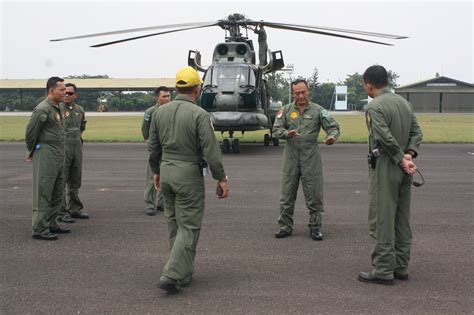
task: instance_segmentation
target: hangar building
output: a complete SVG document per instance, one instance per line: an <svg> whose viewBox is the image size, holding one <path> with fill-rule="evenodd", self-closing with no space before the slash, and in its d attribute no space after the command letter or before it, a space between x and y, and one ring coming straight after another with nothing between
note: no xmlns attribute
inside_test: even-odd
<svg viewBox="0 0 474 315"><path fill-rule="evenodd" d="M394 93L401 95L413 105L415 112L422 113L473 113L474 105L474 84L464 82L443 76L437 76L437 77L396 88Z"/></svg>

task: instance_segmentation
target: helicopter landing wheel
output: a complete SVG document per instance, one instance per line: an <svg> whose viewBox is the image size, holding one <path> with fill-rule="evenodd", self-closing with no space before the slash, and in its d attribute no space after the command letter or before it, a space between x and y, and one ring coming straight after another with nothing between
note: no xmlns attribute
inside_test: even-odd
<svg viewBox="0 0 474 315"><path fill-rule="evenodd" d="M277 138L272 138L273 146L278 146L279 144L279 139Z"/></svg>
<svg viewBox="0 0 474 315"><path fill-rule="evenodd" d="M229 139L224 139L222 143L222 152L225 153L229 153L230 149L230 143Z"/></svg>
<svg viewBox="0 0 474 315"><path fill-rule="evenodd" d="M264 146L269 146L270 142L270 136L269 134L265 134L264 137Z"/></svg>
<svg viewBox="0 0 474 315"><path fill-rule="evenodd" d="M240 143L239 139L234 139L234 140L232 144L232 149L233 153L240 153Z"/></svg>

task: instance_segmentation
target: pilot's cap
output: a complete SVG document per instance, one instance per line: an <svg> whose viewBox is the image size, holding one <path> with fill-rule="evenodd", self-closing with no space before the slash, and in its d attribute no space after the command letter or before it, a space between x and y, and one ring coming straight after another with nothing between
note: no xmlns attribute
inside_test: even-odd
<svg viewBox="0 0 474 315"><path fill-rule="evenodd" d="M180 88L193 87L202 84L202 81L196 70L193 68L188 66L188 67L183 68L176 73L176 78L175 83L176 87Z"/></svg>

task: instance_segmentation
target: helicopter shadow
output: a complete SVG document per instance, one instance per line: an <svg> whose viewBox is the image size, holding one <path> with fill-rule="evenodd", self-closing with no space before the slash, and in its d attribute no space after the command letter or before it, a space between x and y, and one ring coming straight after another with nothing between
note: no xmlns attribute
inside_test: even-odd
<svg viewBox="0 0 474 315"><path fill-rule="evenodd" d="M231 152L225 153L223 152L222 143L220 140L219 144L221 149L222 155L226 157L230 157L235 156L235 157L244 156L267 155L282 154L284 149L284 143L277 146L270 145L268 146L264 146L263 143L240 143L240 152L238 153Z"/></svg>

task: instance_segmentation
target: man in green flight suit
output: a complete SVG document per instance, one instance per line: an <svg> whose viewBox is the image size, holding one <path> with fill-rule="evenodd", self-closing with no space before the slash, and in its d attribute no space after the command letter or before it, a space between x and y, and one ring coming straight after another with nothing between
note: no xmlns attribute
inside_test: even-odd
<svg viewBox="0 0 474 315"><path fill-rule="evenodd" d="M149 161L150 167L154 175L155 188L161 191L164 198L165 208L164 212L168 223L170 247L169 259L160 277L159 287L169 293L177 293L180 287L190 285L194 269L194 261L205 205L205 191L203 174L207 171L207 164L212 172L212 177L217 180L217 194L219 198L226 198L229 192L225 173L223 168L220 148L214 133L209 114L196 104L200 92L201 80L196 70L190 67L186 67L177 72L175 85L178 94L174 100L165 106L162 106L153 114L148 145L150 154Z"/></svg>
<svg viewBox="0 0 474 315"><path fill-rule="evenodd" d="M149 164L147 162L146 184L144 194L144 198L146 207L145 209L145 213L150 216L154 216L159 211L163 211L163 199L160 191L155 191L153 181L153 173L150 168ZM156 104L153 106L148 108L145 112L141 130L144 139L146 144L148 142L151 122L153 114L158 108L160 106L169 102L170 102L170 93L169 89L165 86L159 86L155 91Z"/></svg>
<svg viewBox="0 0 474 315"><path fill-rule="evenodd" d="M266 32L264 28L263 24L257 24L253 30L258 35L259 51L258 56L259 54L259 64L262 68L263 67L267 65L267 55L268 51L267 36Z"/></svg>
<svg viewBox="0 0 474 315"><path fill-rule="evenodd" d="M410 225L410 206L412 175L417 169L412 159L418 155L418 150L422 140L422 133L413 112L412 105L402 97L391 92L388 86L388 77L386 69L379 65L368 67L363 76L364 82L364 88L368 95L374 99L369 103L366 115L367 126L369 131L369 226L370 234L373 240L372 261L372 270L368 272L361 272L357 279L364 282L390 285L394 284L394 278L400 280L408 280L408 264L410 257L410 252L412 235Z"/></svg>
<svg viewBox="0 0 474 315"><path fill-rule="evenodd" d="M89 214L82 212L83 205L79 197L79 191L82 181L82 165L83 147L81 135L85 129L86 122L84 109L79 105L75 103L77 98L77 88L75 84L71 83L66 83L66 94L64 103L61 107L64 113L66 142L64 171L65 189L66 194L64 207L62 208L57 221L68 223L74 223L74 219L89 219Z"/></svg>
<svg viewBox="0 0 474 315"><path fill-rule="evenodd" d="M50 77L46 83L47 98L36 106L26 127L25 138L28 151L27 161L33 162L33 196L32 235L33 239L44 240L57 240L57 233L70 233L70 229L59 226L56 220L64 201L64 180L63 176L64 168L65 131L63 114L59 105L64 99L66 89L62 78L56 77Z"/></svg>
<svg viewBox="0 0 474 315"><path fill-rule="evenodd" d="M323 182L321 161L317 139L321 128L326 132L327 136L323 143L327 145L333 145L339 136L339 125L326 109L317 104L309 102L309 89L308 84L305 80L299 79L291 83L292 95L295 101L287 105L277 113L273 129L274 137L287 140L285 145L280 198L280 214L278 221L280 228L275 235L276 238L284 238L292 235L293 225L293 215L299 182L301 178L306 205L309 210L309 219L310 237L314 240L321 241L323 237L321 230L323 207Z"/></svg>

